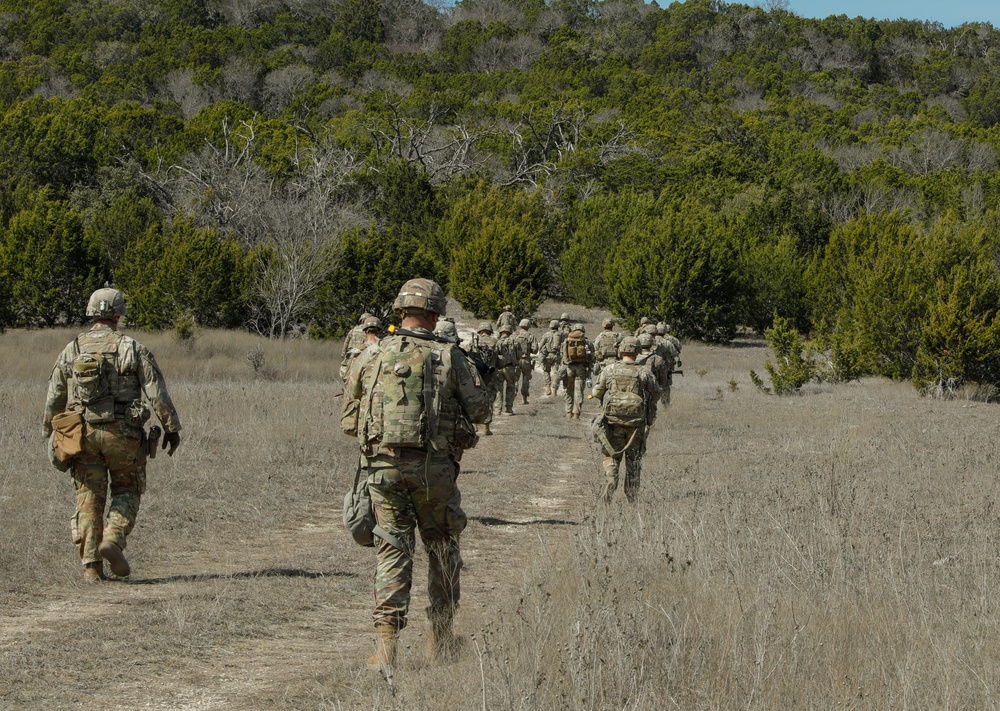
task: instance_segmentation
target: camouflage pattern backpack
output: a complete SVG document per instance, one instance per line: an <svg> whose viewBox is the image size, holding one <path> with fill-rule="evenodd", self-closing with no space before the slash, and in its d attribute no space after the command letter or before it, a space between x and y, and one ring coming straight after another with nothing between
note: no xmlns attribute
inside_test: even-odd
<svg viewBox="0 0 1000 711"><path fill-rule="evenodd" d="M594 344L597 360L617 359L618 337L613 331L602 331L595 340Z"/></svg>
<svg viewBox="0 0 1000 711"><path fill-rule="evenodd" d="M566 340L567 346L567 358L572 363L585 363L588 361L587 346L587 341L584 332L579 330L574 330L569 333Z"/></svg>
<svg viewBox="0 0 1000 711"><path fill-rule="evenodd" d="M115 397L120 389L117 362L120 335L114 332L105 332L100 335L83 334L76 339L76 348L77 354L73 360L70 384L69 404L81 406L85 420L92 424L112 422L115 418Z"/></svg>
<svg viewBox="0 0 1000 711"><path fill-rule="evenodd" d="M428 409L425 405L432 403L434 391L433 375L425 379L425 370L433 369L429 364L432 348L418 347L414 340L403 337L383 342L382 350L373 368L374 380L367 390L369 400L361 437L364 443L379 443L386 448L405 447L424 448L429 442Z"/></svg>
<svg viewBox="0 0 1000 711"><path fill-rule="evenodd" d="M610 367L608 389L603 401L603 418L609 424L627 427L643 427L646 423L646 405L640 380L641 366L635 363L619 362Z"/></svg>

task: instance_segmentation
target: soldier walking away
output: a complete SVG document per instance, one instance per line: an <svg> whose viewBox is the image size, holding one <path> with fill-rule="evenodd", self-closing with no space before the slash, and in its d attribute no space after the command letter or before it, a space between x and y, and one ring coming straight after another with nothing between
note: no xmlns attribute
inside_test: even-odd
<svg viewBox="0 0 1000 711"><path fill-rule="evenodd" d="M636 337L624 338L619 350L621 361L610 363L599 375L593 385L592 396L602 402L602 412L592 423L594 436L604 454L603 467L607 478L602 500L609 503L619 483L619 472L623 459L625 464L624 492L629 502L635 502L640 485L641 459L645 451L648 428L655 422L656 404L660 390L655 378L649 369L634 362L640 347Z"/></svg>
<svg viewBox="0 0 1000 711"><path fill-rule="evenodd" d="M578 323L573 325L571 330L561 345L561 367L560 372L564 374L566 413L566 417L580 419L586 381L590 375L594 360L594 346L586 337L584 326Z"/></svg>
<svg viewBox="0 0 1000 711"><path fill-rule="evenodd" d="M498 405L503 408L504 413L513 414L513 405L516 397L518 380L521 372L519 364L521 360L520 345L513 337L511 328L504 326L499 329L500 337L496 343L497 364L499 377L497 381L499 390Z"/></svg>
<svg viewBox="0 0 1000 711"><path fill-rule="evenodd" d="M493 328L490 321L482 321L478 326L476 335L471 346L471 350L476 353L483 366L483 379L490 407L488 415L482 423L482 432L484 436L491 436L493 433L490 427L493 419L493 409L498 393L498 382L502 376L499 371L497 355L497 340L493 335Z"/></svg>
<svg viewBox="0 0 1000 711"><path fill-rule="evenodd" d="M342 381L344 380L353 358L366 348L366 337L364 327L367 320L374 317L365 311L361 316L357 325L351 328L345 337L342 352L342 361L339 372L340 377Z"/></svg>
<svg viewBox="0 0 1000 711"><path fill-rule="evenodd" d="M643 333L646 328L650 323L649 317L643 316L640 320L640 325L633 334L637 339L641 333Z"/></svg>
<svg viewBox="0 0 1000 711"><path fill-rule="evenodd" d="M615 324L613 319L605 319L603 322L603 331L594 339L595 355L596 362L595 369L595 374L599 373L601 369L618 358L618 348L623 335L613 330Z"/></svg>
<svg viewBox="0 0 1000 711"><path fill-rule="evenodd" d="M663 390L661 397L662 402L669 405L674 372L680 365L680 342L672 336L666 335L665 324L655 326L651 324L647 326L643 335L649 335L652 340L652 350L660 356L664 363L665 378L661 383ZM641 342L645 351L644 342ZM663 334L659 333L662 329Z"/></svg>
<svg viewBox="0 0 1000 711"><path fill-rule="evenodd" d="M539 350L542 368L545 375L545 396L553 396L558 394L559 381L557 375L561 357L560 348L565 335L559 330L559 320L551 320L549 326L549 330L541 338L539 342Z"/></svg>
<svg viewBox="0 0 1000 711"><path fill-rule="evenodd" d="M505 305L502 312L497 320L497 329L498 333L504 327L509 328L511 333L512 333L517 322L516 318L512 311L512 307L509 305Z"/></svg>
<svg viewBox="0 0 1000 711"><path fill-rule="evenodd" d="M455 344L435 336L433 330L446 308L445 294L439 285L425 278L405 282L392 307L401 317L401 327L380 342L378 349L369 349L350 370L345 387L345 415L341 422L345 433L358 439L377 525L375 592L374 624L376 637L375 653L367 659L367 666L390 677L398 658L398 634L407 624L413 573L413 554L417 529L429 557L427 616L431 625L429 651L434 659L449 659L457 649L452 622L460 600L461 555L458 540L467 523L457 482L462 452L477 442L474 424L485 422L490 402L474 362Z"/></svg>
<svg viewBox="0 0 1000 711"><path fill-rule="evenodd" d="M563 312L560 316L559 321L559 329L564 339L572 329L570 318L568 313Z"/></svg>
<svg viewBox="0 0 1000 711"><path fill-rule="evenodd" d="M671 368L667 361L662 357L661 353L656 347L652 336L646 332L638 336L639 352L635 359L636 363L649 369L655 378L661 390L660 398L669 403L670 372Z"/></svg>
<svg viewBox="0 0 1000 711"><path fill-rule="evenodd" d="M126 311L124 294L107 285L91 294L85 314L93 319L93 327L70 342L57 359L48 382L43 428L46 437L50 437L50 455L57 468L71 473L77 497L76 511L72 521L72 539L84 568L86 581L104 580L103 561L107 561L117 577L129 577L131 568L124 554L127 536L134 528L146 482L146 459L155 455L161 428L144 429L147 421L154 412L163 428L163 448L172 456L180 443L181 424L154 356L144 345L116 330Z"/></svg>
<svg viewBox="0 0 1000 711"><path fill-rule="evenodd" d="M529 404L529 390L534 364L532 356L538 353L539 349L538 340L529 330L531 323L529 319L522 319L519 323L518 330L512 337L517 346L519 359L518 363L520 382L520 388L523 404Z"/></svg>

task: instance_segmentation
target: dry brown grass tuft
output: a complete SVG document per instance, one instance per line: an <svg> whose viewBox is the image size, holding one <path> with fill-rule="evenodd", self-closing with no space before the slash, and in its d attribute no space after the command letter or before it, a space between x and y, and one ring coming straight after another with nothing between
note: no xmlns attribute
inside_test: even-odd
<svg viewBox="0 0 1000 711"><path fill-rule="evenodd" d="M996 474L995 407L977 402L921 400L908 385L876 381L810 388L803 396L776 399L754 391L747 376L767 355L759 343L733 347L684 346L685 377L676 379L673 405L662 414L649 444L638 505L596 503L602 473L584 424L564 420L560 403L539 397L496 423L497 433L465 456L461 481L470 525L463 539L463 606L456 626L468 638L464 656L452 665L429 664L423 655L424 557L419 552L410 627L403 634L403 660L393 687L360 668L370 648L371 552L349 544L339 524L339 504L356 461L351 442L339 434L338 343L267 342L240 334L204 333L189 347L164 334L140 336L157 354L185 422L183 445L174 458L159 457L150 465L149 490L128 550L135 572L132 582L85 587L68 538L73 499L70 483L46 463L39 423L47 371L71 332L12 332L0 337L0 355L8 365L0 377L0 518L0 571L5 581L0 601L0 706L7 708L210 708L431 709L888 708L992 708L1000 681ZM269 379L256 376L245 354L258 346L275 370ZM598 325L603 314L548 303L545 309Z"/></svg>

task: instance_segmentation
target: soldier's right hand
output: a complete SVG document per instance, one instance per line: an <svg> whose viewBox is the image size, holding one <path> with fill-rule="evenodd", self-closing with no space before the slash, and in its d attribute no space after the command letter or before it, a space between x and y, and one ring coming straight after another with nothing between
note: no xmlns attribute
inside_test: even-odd
<svg viewBox="0 0 1000 711"><path fill-rule="evenodd" d="M172 456L176 450L180 443L180 437L179 432L167 432L163 435L163 439L161 447L163 449L167 449L169 444L169 449L167 452L168 456Z"/></svg>

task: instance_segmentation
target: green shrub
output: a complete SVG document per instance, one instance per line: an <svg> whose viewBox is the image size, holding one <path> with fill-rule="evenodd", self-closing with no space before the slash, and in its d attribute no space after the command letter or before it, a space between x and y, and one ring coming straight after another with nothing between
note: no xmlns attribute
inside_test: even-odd
<svg viewBox="0 0 1000 711"><path fill-rule="evenodd" d="M751 382L761 391L767 393L773 392L778 395L787 395L799 392L804 385L820 375L814 356L814 351L794 328L790 320L776 316L772 327L765 331L765 335L774 354L776 363L765 361L765 367L771 382L771 387L767 387L760 376L754 370L750 371Z"/></svg>

